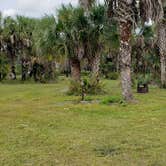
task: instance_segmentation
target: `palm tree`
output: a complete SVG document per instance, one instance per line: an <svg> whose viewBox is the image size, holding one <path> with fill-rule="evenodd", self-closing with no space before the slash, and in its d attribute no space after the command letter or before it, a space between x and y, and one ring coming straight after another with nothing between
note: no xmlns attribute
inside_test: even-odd
<svg viewBox="0 0 166 166"><path fill-rule="evenodd" d="M56 30L56 22L54 16L44 16L44 17L36 21L36 25L32 35L33 37L33 48L35 56L37 56L40 61L42 61L42 65L44 68L45 72L43 73L43 77L48 80L49 79L54 79L54 70L53 65L56 54ZM34 71L33 74L35 80L37 80L36 77L36 72ZM34 62L33 66L35 65L38 66L37 64L40 63L35 60L35 64ZM35 71L36 70L39 70L34 67L33 67ZM40 80L41 82L41 78L39 78Z"/></svg>
<svg viewBox="0 0 166 166"><path fill-rule="evenodd" d="M18 45L17 40L18 42L17 37L17 24L16 20L12 19L14 18L8 17L3 20L3 30L2 32L3 40L5 47L5 52L10 61L10 65L11 71L10 76L11 74L11 79L15 80L16 78L15 63L16 55L18 47L17 47Z"/></svg>
<svg viewBox="0 0 166 166"><path fill-rule="evenodd" d="M161 9L161 5L160 0L137 0L139 1L133 0L107 0L108 4L109 16L113 16L117 18L119 24L120 40L120 48L119 52L120 60L121 78L122 90L122 94L125 100L129 101L133 99L133 97L131 85L131 39L133 27L138 20L138 17L142 19L143 24L150 19L154 20L152 21L157 21L160 15ZM138 5L139 3L139 8L137 7Z"/></svg>
<svg viewBox="0 0 166 166"><path fill-rule="evenodd" d="M71 72L72 78L76 81L80 81L81 73L81 69L80 62L84 55L84 44L87 37L88 23L87 17L84 15L84 11L82 8L78 8L74 9L71 5L67 7L63 6L59 11L58 16L58 23L57 27L59 35L59 50L62 51L61 54L64 54L69 58L71 66Z"/></svg>
<svg viewBox="0 0 166 166"><path fill-rule="evenodd" d="M91 75L92 77L92 81L94 81L94 83L98 83L99 79L100 62L102 47L101 39L101 35L103 30L105 18L105 9L103 6L99 5L98 6L96 5L93 6L94 3L95 5L96 0L79 0L79 3L80 5L84 10L89 17L90 23L89 31L88 34L88 38L87 38L85 43L84 44L84 50L85 54L84 56L89 59L88 60L90 64L92 73Z"/></svg>
<svg viewBox="0 0 166 166"><path fill-rule="evenodd" d="M32 54L32 37L32 33L34 30L36 22L36 20L34 19L23 16L17 16L16 20L17 22L17 29L18 33L17 37L18 39L18 43L17 45L18 49L17 53L19 56L20 61L21 59L22 74L21 72L22 78L22 80L26 80L26 78L28 73L30 57Z"/></svg>
<svg viewBox="0 0 166 166"><path fill-rule="evenodd" d="M96 82L93 83L97 83L99 80L99 78L100 62L103 49L104 36L103 31L104 33L104 28L106 20L106 18L105 7L100 5L94 5L89 11L89 20L90 22L87 41L86 42L86 48L85 46L86 50L87 48L85 56L87 57L91 66L91 70L92 72L91 77L92 75L92 80Z"/></svg>

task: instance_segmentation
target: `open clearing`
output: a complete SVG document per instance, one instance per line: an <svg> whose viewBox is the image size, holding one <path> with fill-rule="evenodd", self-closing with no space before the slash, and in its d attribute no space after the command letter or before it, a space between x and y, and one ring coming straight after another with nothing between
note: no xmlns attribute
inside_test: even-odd
<svg viewBox="0 0 166 166"><path fill-rule="evenodd" d="M166 166L166 91L155 87L150 87L150 94L135 94L136 103L126 104L116 104L106 105L94 102L90 103L78 103L80 96L67 96L66 92L68 85L68 81L62 79L54 84L0 84L0 165L4 166L94 166ZM119 81L105 81L108 94L96 96L90 96L91 99L100 101L109 96L120 96Z"/></svg>

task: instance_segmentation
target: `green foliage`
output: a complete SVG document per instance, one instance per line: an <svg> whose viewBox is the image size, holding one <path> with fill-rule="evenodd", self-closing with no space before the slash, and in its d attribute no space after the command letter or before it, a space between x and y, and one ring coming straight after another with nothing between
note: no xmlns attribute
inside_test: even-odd
<svg viewBox="0 0 166 166"><path fill-rule="evenodd" d="M110 105L110 104L119 103L123 103L122 99L118 96L111 96L104 98L101 102L101 104Z"/></svg>
<svg viewBox="0 0 166 166"><path fill-rule="evenodd" d="M148 74L145 75L142 74L138 76L138 84L144 85L145 84L149 84L151 80L151 76L152 75Z"/></svg>
<svg viewBox="0 0 166 166"><path fill-rule="evenodd" d="M46 16L37 21L35 28L33 32L33 36L34 44L35 54L37 54L37 56L44 56L55 55L56 51L56 37L57 39L56 30L56 22L54 16L47 16L46 14Z"/></svg>
<svg viewBox="0 0 166 166"><path fill-rule="evenodd" d="M94 79L92 78L85 78L82 80L83 84L83 89L86 95L87 94L100 94L104 93L104 84L101 82L97 82L95 77Z"/></svg>
<svg viewBox="0 0 166 166"><path fill-rule="evenodd" d="M146 26L145 28L144 26L143 35L144 37L146 42L148 42L149 39L153 39L155 34L155 26Z"/></svg>
<svg viewBox="0 0 166 166"><path fill-rule="evenodd" d="M108 18L107 7L104 5L100 5L95 3L89 8L87 13L80 7L75 7L71 5L63 6L57 11L56 16L50 15L46 15L41 18L30 18L22 16L18 16L15 18L9 17L3 18L0 13L0 44L2 48L9 63L14 64L17 70L17 66L21 66L20 60L25 57L31 61L35 57L43 60L43 65L47 65L46 58L52 57L51 62L57 60L60 65L60 68L64 68L62 64L66 59L70 59L71 57L78 58L82 65L82 60L85 59L91 64L92 57L96 55L101 55L103 59L111 54L110 61L105 60L101 65L103 76L109 79L117 79L118 77L117 69L119 45L119 31L117 22L113 19ZM133 44L132 65L134 73L153 73L153 80L160 78L160 63L158 53L158 47L156 44L156 25L148 26L138 23L140 27L140 34L133 34ZM43 75L43 71L39 71L42 78L50 80L49 70L45 70ZM93 80L87 82L87 87L94 90L93 86L97 86ZM140 38L144 39L142 45L135 39ZM11 39L14 35L15 40L12 45ZM17 74L21 75L21 67ZM7 50L3 50L5 46Z"/></svg>
<svg viewBox="0 0 166 166"><path fill-rule="evenodd" d="M102 72L105 77L105 78L113 80L117 80L119 77L119 73L115 71L117 70L116 67L116 63L108 60L106 59L103 60L105 61L101 63L101 68Z"/></svg>
<svg viewBox="0 0 166 166"><path fill-rule="evenodd" d="M82 81L78 82L74 81L71 81L69 88L68 94L71 95L81 95L82 93L87 94L101 94L105 93L104 88L104 83L100 82L96 82L96 80L91 79L87 78L83 78Z"/></svg>
<svg viewBox="0 0 166 166"><path fill-rule="evenodd" d="M71 80L70 83L69 88L67 94L70 95L81 95L82 91L82 88L80 82L75 81Z"/></svg>
<svg viewBox="0 0 166 166"><path fill-rule="evenodd" d="M58 17L57 30L59 38L58 39L59 42L57 44L60 51L60 54L62 54L68 57L78 57L78 48L83 45L87 35L88 25L88 20L86 16L84 14L84 10L81 8L75 8L70 5L68 6L62 6L62 7L58 12Z"/></svg>
<svg viewBox="0 0 166 166"><path fill-rule="evenodd" d="M119 38L118 26L116 22L112 20L111 23L108 21L110 20L108 20L104 27L104 29L105 43L107 50L108 48L108 51L116 52L118 49L120 45Z"/></svg>
<svg viewBox="0 0 166 166"><path fill-rule="evenodd" d="M2 82L3 78L4 80L7 75L9 71L9 67L7 58L3 55L1 53L0 55L0 82L1 80Z"/></svg>

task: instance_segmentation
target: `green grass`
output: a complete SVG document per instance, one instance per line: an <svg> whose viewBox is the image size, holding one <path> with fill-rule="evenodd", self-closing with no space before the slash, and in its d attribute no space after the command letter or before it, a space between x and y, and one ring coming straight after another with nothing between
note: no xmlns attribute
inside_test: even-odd
<svg viewBox="0 0 166 166"><path fill-rule="evenodd" d="M115 96L120 97L120 89L119 82L115 81L105 81L108 94L96 96L87 96L91 99L88 103L79 103L80 96L67 96L66 93L69 81L61 80L54 84L36 84L32 83L28 84L0 84L0 166L77 166L166 166L166 91L155 87L150 87L150 94L134 94L137 102L128 104L113 103L109 105L101 104L103 100L108 98L108 96ZM91 100L98 101L93 103Z"/></svg>

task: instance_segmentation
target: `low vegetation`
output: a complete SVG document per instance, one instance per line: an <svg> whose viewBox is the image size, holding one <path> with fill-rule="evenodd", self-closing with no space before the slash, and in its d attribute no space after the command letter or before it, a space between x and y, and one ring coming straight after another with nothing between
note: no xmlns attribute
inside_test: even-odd
<svg viewBox="0 0 166 166"><path fill-rule="evenodd" d="M134 166L147 165L153 166L159 165L164 166L166 162L166 131L165 133L166 125L166 101L165 103L166 94L165 90L158 88L154 86L150 86L150 92L147 94L138 94L134 93L136 99L135 103L120 103L121 98L119 85L119 81L102 80L105 84L107 94L86 96L90 101L84 103L80 102L81 96L67 96L69 81L62 77L54 84L38 84L34 83L16 84L0 84L0 98L0 165L16 166L21 165L57 165L100 166L98 165L108 166L112 165L125 166L136 165ZM101 102L108 99L110 104Z"/></svg>

